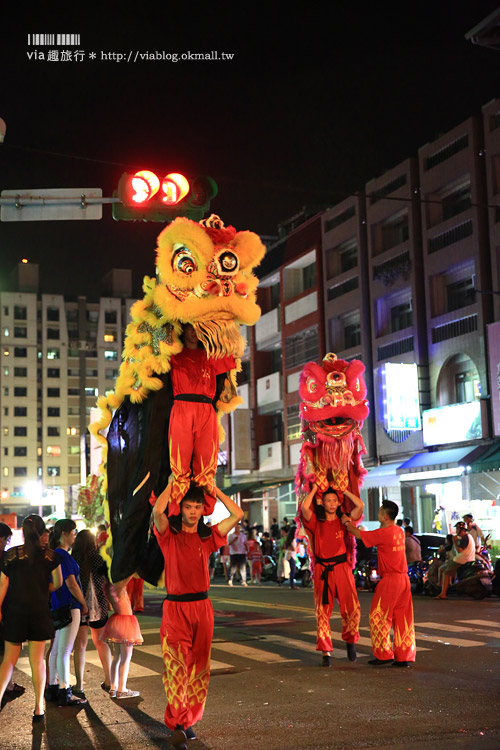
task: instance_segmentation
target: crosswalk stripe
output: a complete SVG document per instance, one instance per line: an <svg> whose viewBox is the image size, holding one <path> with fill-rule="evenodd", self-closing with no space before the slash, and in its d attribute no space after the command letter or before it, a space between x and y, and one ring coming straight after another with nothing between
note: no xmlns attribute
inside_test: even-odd
<svg viewBox="0 0 500 750"><path fill-rule="evenodd" d="M299 661L296 659L285 658L275 653L244 645L240 643L224 642L226 643L218 643L213 645L214 650L219 651L223 651L237 656L267 664L274 663L286 663Z"/></svg>
<svg viewBox="0 0 500 750"><path fill-rule="evenodd" d="M361 635L359 639L355 645L360 645L369 647L371 650L372 646L371 638L366 637ZM342 639L332 634L332 642L339 642L339 641L343 643ZM316 631L310 631L303 634L308 635L316 636ZM418 650L421 651L426 651L431 649L423 647L419 647ZM369 628L360 628L360 631L368 631L369 633Z"/></svg>
<svg viewBox="0 0 500 750"><path fill-rule="evenodd" d="M488 630L495 627L498 624L494 623L488 624L485 620L456 620L459 622L466 624L473 625L477 625ZM498 637L498 631L494 631L495 637Z"/></svg>
<svg viewBox="0 0 500 750"><path fill-rule="evenodd" d="M304 607L280 604L272 604L247 600L239 599L220 598L220 597L213 596L211 599L213 603L222 604L229 604L234 606L239 605L247 607L249 606L257 608L270 610L271 609L291 611L304 612L310 613L313 605Z"/></svg>
<svg viewBox="0 0 500 750"><path fill-rule="evenodd" d="M478 635L496 638L500 638L500 631L490 630L479 628L467 628L463 626L448 624L445 625L433 622L427 622L423 623L415 623L416 627L427 628L452 632L458 632L463 634L470 633L476 636Z"/></svg>
<svg viewBox="0 0 500 750"><path fill-rule="evenodd" d="M218 661L211 658L211 665L210 670L212 675L220 671L225 671L229 669L233 669L233 665ZM149 646L143 646L140 651L150 655L155 656L163 660L161 644L157 644Z"/></svg>
<svg viewBox="0 0 500 750"><path fill-rule="evenodd" d="M264 640L272 643L276 643L310 653L320 654L316 649L316 644L286 637L284 638L277 635L267 635L263 637ZM334 647L332 654L333 658L338 659L346 659L346 651ZM358 654L358 657L366 657L366 654Z"/></svg>

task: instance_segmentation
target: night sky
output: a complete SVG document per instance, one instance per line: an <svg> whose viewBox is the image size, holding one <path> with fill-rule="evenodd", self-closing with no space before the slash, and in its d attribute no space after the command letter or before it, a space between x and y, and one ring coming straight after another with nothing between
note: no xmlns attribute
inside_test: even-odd
<svg viewBox="0 0 500 750"><path fill-rule="evenodd" d="M7 124L7 135L0 149L0 188L99 187L110 197L122 172L141 168L211 175L219 184L219 194L211 206L228 223L266 235L276 234L277 225L307 205L333 205L410 155L422 145L460 123L500 93L500 53L470 44L463 35L498 6L498 2L440 2L403 3L332 2L327 9L312 3L299 12L285 9L285 3L205 5L205 13L189 11L202 5L142 2L132 13L130 4L88 3L58 13L49 6L36 17L23 6L15 19L4 13L0 35L0 115ZM98 296L101 276L112 267L132 267L137 295L143 274L153 272L155 241L162 225L112 221L110 206L105 206L102 221L0 223L0 290L9 289L9 273L22 256L40 264L42 291ZM233 60L116 62L101 55L207 52L233 53ZM79 46L28 47L28 33L80 33ZM48 62L26 56L35 50L83 51L83 59Z"/></svg>

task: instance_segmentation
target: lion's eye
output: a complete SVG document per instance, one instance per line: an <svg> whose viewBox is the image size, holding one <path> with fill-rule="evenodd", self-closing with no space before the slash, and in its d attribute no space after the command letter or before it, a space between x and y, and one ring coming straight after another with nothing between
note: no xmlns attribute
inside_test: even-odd
<svg viewBox="0 0 500 750"><path fill-rule="evenodd" d="M308 378L306 382L306 386L307 390L311 393L314 393L317 389L318 387L316 381L311 377L309 378Z"/></svg>
<svg viewBox="0 0 500 750"><path fill-rule="evenodd" d="M174 253L172 259L172 267L174 271L178 271L184 274L188 275L197 270L197 264L190 250L184 246L174 246Z"/></svg>

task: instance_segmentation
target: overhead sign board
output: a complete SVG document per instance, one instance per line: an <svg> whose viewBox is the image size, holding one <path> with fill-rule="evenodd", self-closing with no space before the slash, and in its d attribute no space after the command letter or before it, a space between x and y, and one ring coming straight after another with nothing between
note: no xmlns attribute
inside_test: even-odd
<svg viewBox="0 0 500 750"><path fill-rule="evenodd" d="M409 430L416 431L421 429L421 425L418 380L418 369L416 364L386 363L383 368L385 379L385 425L387 430Z"/></svg>
<svg viewBox="0 0 500 750"><path fill-rule="evenodd" d="M90 199L102 199L102 188L71 188L51 189L15 190L2 190L0 196L3 200L0 209L0 221L7 222L43 221L50 220L97 220L102 218L102 203L86 203ZM12 203L5 203L5 199L11 199Z"/></svg>
<svg viewBox="0 0 500 750"><path fill-rule="evenodd" d="M477 439L482 437L482 427L479 400L467 403L451 405L427 410L423 412L423 441L425 446L440 445Z"/></svg>

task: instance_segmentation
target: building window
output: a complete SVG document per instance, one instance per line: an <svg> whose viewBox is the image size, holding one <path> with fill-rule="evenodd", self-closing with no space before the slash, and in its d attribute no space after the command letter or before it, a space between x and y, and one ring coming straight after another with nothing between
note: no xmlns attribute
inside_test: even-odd
<svg viewBox="0 0 500 750"><path fill-rule="evenodd" d="M78 466L69 466L68 469L68 473L71 474L79 474L80 472L80 467Z"/></svg>
<svg viewBox="0 0 500 750"><path fill-rule="evenodd" d="M55 307L48 307L46 311L46 317L47 321L58 322L60 319L60 313L59 308Z"/></svg>
<svg viewBox="0 0 500 750"><path fill-rule="evenodd" d="M61 447L56 445L48 445L46 448L46 452L47 454L55 457L59 457L61 454Z"/></svg>
<svg viewBox="0 0 500 750"><path fill-rule="evenodd" d="M60 350L57 348L49 348L51 349L47 349L46 356L47 360L52 360L59 359L60 357Z"/></svg>
<svg viewBox="0 0 500 750"><path fill-rule="evenodd" d="M411 300L397 305L390 309L391 323L391 330L393 333L412 326L412 303Z"/></svg>
<svg viewBox="0 0 500 750"><path fill-rule="evenodd" d="M327 278L329 279L347 271L357 266L358 258L358 248L356 239L351 239L328 251L327 256Z"/></svg>
<svg viewBox="0 0 500 750"><path fill-rule="evenodd" d="M9 471L8 467L3 467L3 476L7 477L8 475L9 477Z"/></svg>
<svg viewBox="0 0 500 750"><path fill-rule="evenodd" d="M118 369L114 369L106 368L105 373L106 380L107 379L113 379L117 377L118 373Z"/></svg>
<svg viewBox="0 0 500 750"><path fill-rule="evenodd" d="M27 467L14 467L14 476L17 477L26 477L27 475Z"/></svg>
<svg viewBox="0 0 500 750"><path fill-rule="evenodd" d="M68 447L68 455L75 455L80 453L80 446L78 445L71 445L69 446Z"/></svg>
<svg viewBox="0 0 500 750"><path fill-rule="evenodd" d="M80 413L79 407L68 407L67 414L68 412L68 415L78 416Z"/></svg>
<svg viewBox="0 0 500 750"><path fill-rule="evenodd" d="M72 368L68 369L67 373L69 377L79 377L80 374L80 370L76 368Z"/></svg>
<svg viewBox="0 0 500 750"><path fill-rule="evenodd" d="M90 322L97 323L98 321L99 315L99 311L95 310L87 310L86 316L88 321Z"/></svg>
<svg viewBox="0 0 500 750"><path fill-rule="evenodd" d="M60 369L58 368L47 368L47 377L50 378L59 378L60 376Z"/></svg>
<svg viewBox="0 0 500 750"><path fill-rule="evenodd" d="M4 397L9 396L9 388L8 386L4 386L3 389L3 393Z"/></svg>
<svg viewBox="0 0 500 750"><path fill-rule="evenodd" d="M285 339L285 362L287 370L297 367L311 360L319 359L318 325L290 336Z"/></svg>
<svg viewBox="0 0 500 750"><path fill-rule="evenodd" d="M52 437L59 437L60 435L60 428L56 426L48 426L47 429L47 436Z"/></svg>
<svg viewBox="0 0 500 750"><path fill-rule="evenodd" d="M47 416L50 417L60 417L60 408L58 407L47 407Z"/></svg>
<svg viewBox="0 0 500 750"><path fill-rule="evenodd" d="M470 208L472 203L470 181L454 189L453 191L442 197L442 220L444 221L457 215Z"/></svg>
<svg viewBox="0 0 500 750"><path fill-rule="evenodd" d="M80 389L78 388L68 388L67 391L67 395L70 396L79 396L80 394Z"/></svg>
<svg viewBox="0 0 500 750"><path fill-rule="evenodd" d="M94 397L98 395L98 389L94 387L85 387L85 395Z"/></svg>
<svg viewBox="0 0 500 750"><path fill-rule="evenodd" d="M117 314L116 310L108 310L110 311L105 311L105 324L116 324L117 322Z"/></svg>
<svg viewBox="0 0 500 750"><path fill-rule="evenodd" d="M77 427L68 427L66 431L68 436L75 436L79 435L79 428Z"/></svg>
<svg viewBox="0 0 500 750"><path fill-rule="evenodd" d="M27 415L27 407L21 407L18 406L14 407L14 416L17 417L26 417Z"/></svg>
<svg viewBox="0 0 500 750"><path fill-rule="evenodd" d="M19 306L15 305L14 308L14 318L18 320L26 320L27 318L27 308L23 306Z"/></svg>
<svg viewBox="0 0 500 750"><path fill-rule="evenodd" d="M287 440L290 441L300 438L301 434L301 423L299 409L299 404L295 404L287 407Z"/></svg>
<svg viewBox="0 0 500 750"><path fill-rule="evenodd" d="M58 466L48 466L47 469L47 475L50 477L60 476L60 467Z"/></svg>
<svg viewBox="0 0 500 750"><path fill-rule="evenodd" d="M111 350L105 350L104 352L104 356L106 360L111 360L115 361L118 359L118 355L117 351Z"/></svg>
<svg viewBox="0 0 500 750"><path fill-rule="evenodd" d="M26 397L27 395L27 388L25 387L15 387L14 390L14 396L21 397Z"/></svg>
<svg viewBox="0 0 500 750"><path fill-rule="evenodd" d="M4 327L3 332L4 337L9 337L10 335L10 331L8 327Z"/></svg>
<svg viewBox="0 0 500 750"><path fill-rule="evenodd" d="M23 446L15 446L14 449L14 456L20 457L24 457L27 456L27 447Z"/></svg>
<svg viewBox="0 0 500 750"><path fill-rule="evenodd" d="M23 326L15 326L14 329L14 337L19 338L27 338L27 328Z"/></svg>
<svg viewBox="0 0 500 750"><path fill-rule="evenodd" d="M85 373L87 377L97 377L98 375L98 371L95 369L86 368Z"/></svg>
<svg viewBox="0 0 500 750"><path fill-rule="evenodd" d="M14 350L14 357L22 358L26 358L27 356L27 348L23 347L15 347Z"/></svg>
<svg viewBox="0 0 500 750"><path fill-rule="evenodd" d="M23 426L15 426L14 429L14 436L19 437L23 437L27 436L27 427Z"/></svg>
<svg viewBox="0 0 500 750"><path fill-rule="evenodd" d="M47 328L46 335L48 340L49 339L58 339L60 338L60 334L59 329L51 328Z"/></svg>
<svg viewBox="0 0 500 750"><path fill-rule="evenodd" d="M471 402L480 399L481 391L479 378L477 371L470 371L457 373L455 376L456 396L457 403Z"/></svg>
<svg viewBox="0 0 500 750"><path fill-rule="evenodd" d="M475 303L475 296L474 279L470 277L447 285L447 293L448 311L450 312Z"/></svg>
<svg viewBox="0 0 500 750"><path fill-rule="evenodd" d="M359 320L355 321L345 321L344 328L344 348L346 349L354 347L359 346L361 342L361 332L360 321Z"/></svg>
<svg viewBox="0 0 500 750"><path fill-rule="evenodd" d="M47 388L47 397L52 398L59 398L60 396L60 389L58 388Z"/></svg>
<svg viewBox="0 0 500 750"><path fill-rule="evenodd" d="M17 377L27 377L27 368L25 367L15 367L14 370L14 376Z"/></svg>
<svg viewBox="0 0 500 750"><path fill-rule="evenodd" d="M104 335L104 342L107 343L111 343L115 342L115 334L111 332L106 332Z"/></svg>

